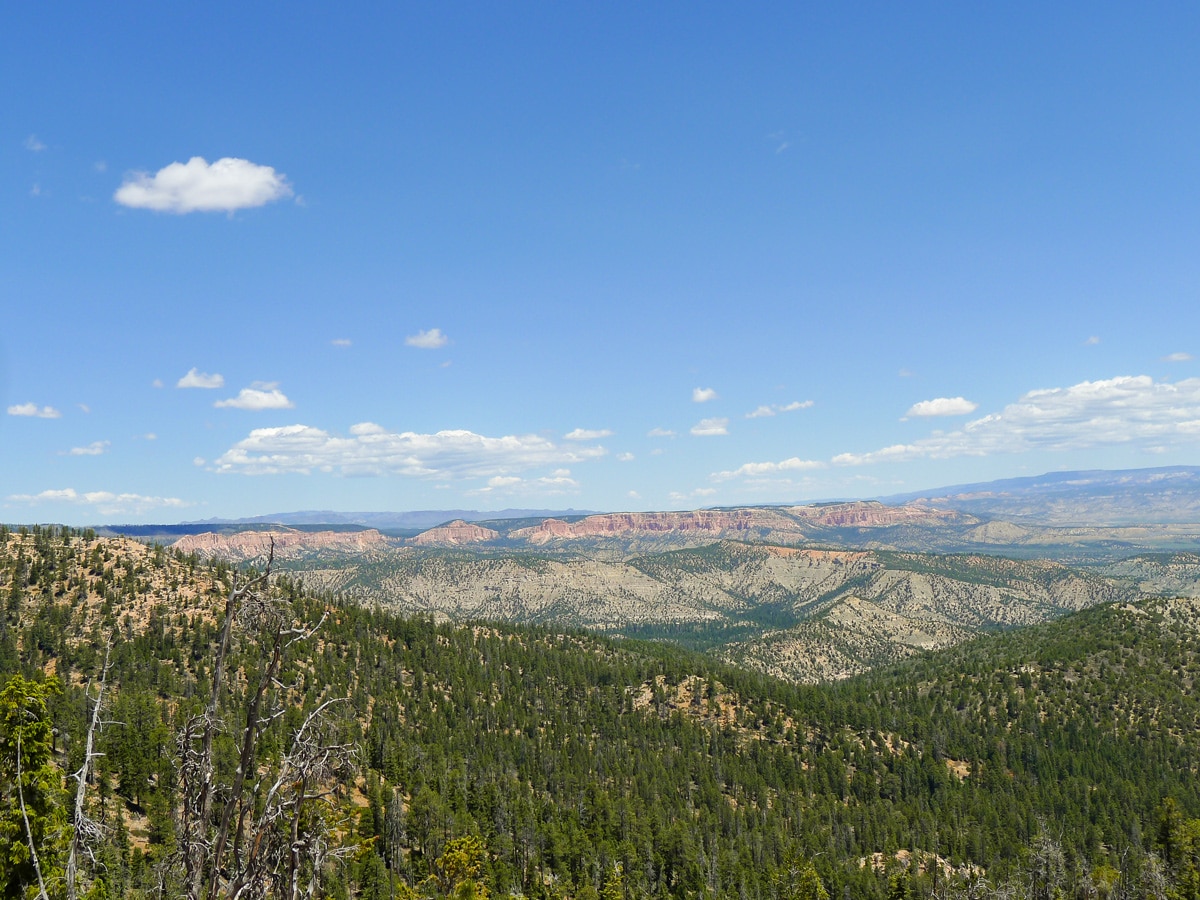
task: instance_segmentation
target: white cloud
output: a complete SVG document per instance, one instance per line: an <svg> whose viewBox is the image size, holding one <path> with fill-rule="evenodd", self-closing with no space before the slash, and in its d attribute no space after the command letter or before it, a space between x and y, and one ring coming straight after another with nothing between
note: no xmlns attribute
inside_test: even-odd
<svg viewBox="0 0 1200 900"><path fill-rule="evenodd" d="M635 460L635 455L630 452L622 452L617 455L617 460L623 462L627 462Z"/></svg>
<svg viewBox="0 0 1200 900"><path fill-rule="evenodd" d="M109 441L96 441L84 447L77 447L73 448L69 451L69 455L74 456L94 456L101 455L106 452L111 445Z"/></svg>
<svg viewBox="0 0 1200 900"><path fill-rule="evenodd" d="M256 382L251 387L241 389L236 397L218 401L213 404L215 408L233 408L251 411L257 411L279 409L292 409L294 405L278 388L277 383L271 382Z"/></svg>
<svg viewBox="0 0 1200 900"><path fill-rule="evenodd" d="M141 437L143 440L152 441L157 440L157 433L149 432L142 435Z"/></svg>
<svg viewBox="0 0 1200 900"><path fill-rule="evenodd" d="M1193 378L1176 382L1155 382L1150 376L1122 376L1111 379L1029 392L1001 411L970 422L958 431L935 434L909 444L897 444L867 453L842 453L832 459L834 465L853 465L1034 451L1067 451L1138 442L1159 446L1171 441L1193 443L1200 439L1200 379Z"/></svg>
<svg viewBox="0 0 1200 900"><path fill-rule="evenodd" d="M796 401L783 405L762 405L744 416L750 419L768 417L772 417L778 414L810 408L814 405L814 401L810 400L804 401Z"/></svg>
<svg viewBox="0 0 1200 900"><path fill-rule="evenodd" d="M431 434L391 432L374 423L360 423L350 428L348 437L338 436L318 428L302 424L256 429L213 462L214 471L254 475L291 473L332 472L353 476L403 475L413 477L456 478L487 478L510 475L544 466L560 466L603 456L608 452L600 447L562 447L538 435L490 437L463 430L449 430Z"/></svg>
<svg viewBox="0 0 1200 900"><path fill-rule="evenodd" d="M686 493L678 491L670 492L668 496L670 500L678 502L700 497L704 497L711 496L717 492L715 488L707 487L700 487Z"/></svg>
<svg viewBox="0 0 1200 900"><path fill-rule="evenodd" d="M916 373L907 368L903 367L898 371L898 376L904 378L914 377Z"/></svg>
<svg viewBox="0 0 1200 900"><path fill-rule="evenodd" d="M777 462L757 462L747 463L734 470L730 470L713 473L710 477L717 481L724 481L739 477L752 478L758 478L792 472L801 471L808 471L825 468L826 464L822 461L801 459L796 457Z"/></svg>
<svg viewBox="0 0 1200 900"><path fill-rule="evenodd" d="M13 416L47 418L45 419L56 419L61 417L61 412L55 408L48 406L39 407L34 403L31 402L27 403L15 405L7 407L7 413Z"/></svg>
<svg viewBox="0 0 1200 900"><path fill-rule="evenodd" d="M1163 357L1162 361L1169 362L1185 362L1190 361L1194 358L1192 354L1185 352L1175 352Z"/></svg>
<svg viewBox="0 0 1200 900"><path fill-rule="evenodd" d="M693 388L692 397L693 402L700 403L708 402L717 398L718 396L717 392L711 388L698 388Z"/></svg>
<svg viewBox="0 0 1200 900"><path fill-rule="evenodd" d="M719 436L728 434L728 418L714 417L703 419L689 430L691 434L697 436Z"/></svg>
<svg viewBox="0 0 1200 900"><path fill-rule="evenodd" d="M1101 343L1101 339L1097 335L1092 335L1087 338L1084 343L1087 346L1093 346L1097 345Z"/></svg>
<svg viewBox="0 0 1200 900"><path fill-rule="evenodd" d="M572 492L578 488L578 483L571 475L569 469L557 469L549 475L533 479L527 479L517 476L494 476L488 480L485 486L463 492L468 495L484 495L492 493L523 494L535 493L542 494L560 494Z"/></svg>
<svg viewBox="0 0 1200 900"><path fill-rule="evenodd" d="M269 166L258 165L243 159L226 157L209 164L204 158L195 155L187 163L173 162L152 175L145 172L132 172L114 194L114 200L123 206L179 214L218 211L231 213L240 209L257 207L292 195L293 191L285 176Z"/></svg>
<svg viewBox="0 0 1200 900"><path fill-rule="evenodd" d="M160 389L164 387L164 383L161 379L157 378L151 382L151 386L155 388Z"/></svg>
<svg viewBox="0 0 1200 900"><path fill-rule="evenodd" d="M332 345L339 348L347 348L352 345L352 341L347 338L339 338L331 340Z"/></svg>
<svg viewBox="0 0 1200 900"><path fill-rule="evenodd" d="M613 432L607 429L590 430L581 428L577 428L572 431L564 435L564 439L574 441L587 441L600 439L611 436Z"/></svg>
<svg viewBox="0 0 1200 900"><path fill-rule="evenodd" d="M86 414L90 414L91 410L87 404L82 403L78 403L77 406L82 412Z"/></svg>
<svg viewBox="0 0 1200 900"><path fill-rule="evenodd" d="M99 173L104 173L107 169L107 162L103 160L97 160L93 165L94 170Z"/></svg>
<svg viewBox="0 0 1200 900"><path fill-rule="evenodd" d="M200 373L194 366L190 371L176 382L176 388L217 389L224 386L225 382L224 377L219 374ZM161 386L161 382L156 379L155 386Z"/></svg>
<svg viewBox="0 0 1200 900"><path fill-rule="evenodd" d="M952 398L937 398L916 403L910 407L905 416L910 417L929 417L965 415L975 411L978 407L977 403L967 400L961 396Z"/></svg>
<svg viewBox="0 0 1200 900"><path fill-rule="evenodd" d="M655 437L672 438L676 436L675 432L673 430L656 427L650 430L646 435L650 437Z"/></svg>
<svg viewBox="0 0 1200 900"><path fill-rule="evenodd" d="M441 332L439 328L434 328L427 331L423 330L414 335L406 336L405 345L421 349L438 349L445 346L449 340L447 336Z"/></svg>
<svg viewBox="0 0 1200 900"><path fill-rule="evenodd" d="M31 506L37 506L48 503L69 503L75 505L94 507L98 513L106 516L124 514L141 514L154 509L174 509L192 505L178 498L139 495L134 493L117 493L105 491L78 492L71 488L45 490L37 494L15 494L7 497L7 502Z"/></svg>
<svg viewBox="0 0 1200 900"><path fill-rule="evenodd" d="M30 134L24 142L24 148L32 152L40 152L47 149L47 145L42 142L35 134Z"/></svg>
<svg viewBox="0 0 1200 900"><path fill-rule="evenodd" d="M641 496L639 492L635 490L631 490L627 492L627 495L630 499L637 500L641 499Z"/></svg>

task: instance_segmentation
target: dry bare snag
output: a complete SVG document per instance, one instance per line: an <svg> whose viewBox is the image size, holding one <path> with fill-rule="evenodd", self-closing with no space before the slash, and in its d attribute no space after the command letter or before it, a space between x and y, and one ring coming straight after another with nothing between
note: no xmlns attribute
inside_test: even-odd
<svg viewBox="0 0 1200 900"><path fill-rule="evenodd" d="M331 822L333 786L352 777L353 746L331 740L326 715L340 698L324 699L288 738L274 742L284 748L278 758L261 759L260 749L265 733L284 728L284 715L302 699L295 688L279 680L292 649L313 637L325 621L309 626L297 623L291 605L271 579L274 541L263 573L242 583L235 572L227 591L207 708L184 725L177 738L180 800L177 831L186 895L191 900L214 900L218 898L313 897L319 889L322 868L343 852L338 847L340 830ZM232 772L219 772L214 745L227 733L232 739L237 762ZM240 670L231 663L240 642L260 661L256 672L248 659ZM222 709L222 698L237 694L235 687L245 688L237 709Z"/></svg>

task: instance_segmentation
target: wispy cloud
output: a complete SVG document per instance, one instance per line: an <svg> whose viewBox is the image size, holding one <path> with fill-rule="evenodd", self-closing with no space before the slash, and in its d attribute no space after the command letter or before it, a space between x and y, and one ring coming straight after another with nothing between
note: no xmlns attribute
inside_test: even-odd
<svg viewBox="0 0 1200 900"><path fill-rule="evenodd" d="M61 412L56 408L49 406L38 407L34 402L14 405L7 407L7 413L12 416L27 417L34 417L48 419L56 419L61 417Z"/></svg>
<svg viewBox="0 0 1200 900"><path fill-rule="evenodd" d="M448 336L442 333L439 328L433 328L427 331L423 330L414 335L406 336L405 345L421 349L438 349L445 346L449 340Z"/></svg>
<svg viewBox="0 0 1200 900"><path fill-rule="evenodd" d="M690 429L690 433L695 436L720 436L728 434L728 418L713 417L703 419Z"/></svg>
<svg viewBox="0 0 1200 900"><path fill-rule="evenodd" d="M108 516L123 514L140 514L156 509L172 509L183 508L192 505L180 498L139 495L135 493L118 493L107 491L78 492L72 488L45 490L37 494L14 494L7 497L8 503L31 506L59 503L94 507L97 513Z"/></svg>
<svg viewBox="0 0 1200 900"><path fill-rule="evenodd" d="M1099 345L1101 342L1100 336L1092 335L1087 338L1084 342L1085 346L1092 346Z"/></svg>
<svg viewBox="0 0 1200 900"><path fill-rule="evenodd" d="M593 430L577 428L564 435L564 439L574 441L587 441L600 439L611 436L614 433L608 429L601 429Z"/></svg>
<svg viewBox="0 0 1200 900"><path fill-rule="evenodd" d="M723 471L712 473L711 478L716 481L725 481L737 478L759 478L802 471L809 471L826 468L826 462L802 459L794 457L777 462L755 462L747 463L734 470Z"/></svg>
<svg viewBox="0 0 1200 900"><path fill-rule="evenodd" d="M796 401L786 404L761 405L754 410L744 416L749 419L772 417L778 414L810 408L815 404L812 400L806 400L804 401Z"/></svg>
<svg viewBox="0 0 1200 900"><path fill-rule="evenodd" d="M842 453L832 459L834 465L851 466L888 462L1025 452L1035 450L1068 451L1139 442L1161 445L1170 441L1192 443L1200 441L1200 378L1174 382L1155 382L1150 376L1123 376L1112 379L1080 383L1070 387L1032 390L999 412L967 423L961 430L935 434L909 444L899 444L864 453Z"/></svg>
<svg viewBox="0 0 1200 900"><path fill-rule="evenodd" d="M76 447L71 449L67 454L73 456L96 456L101 455L106 452L111 445L109 441L96 441L84 447Z"/></svg>
<svg viewBox="0 0 1200 900"><path fill-rule="evenodd" d="M332 346L340 348L349 348L352 344L351 339L345 338L337 338L330 341Z"/></svg>
<svg viewBox="0 0 1200 900"><path fill-rule="evenodd" d="M40 152L47 149L47 145L43 142L34 134L30 134L23 143L24 148L32 152Z"/></svg>
<svg viewBox="0 0 1200 900"><path fill-rule="evenodd" d="M1169 362L1186 362L1190 361L1194 358L1192 354L1185 352L1174 352L1162 358L1162 361Z"/></svg>
<svg viewBox="0 0 1200 900"><path fill-rule="evenodd" d="M629 462L635 460L635 455L630 452L621 452L616 457L618 461L625 462Z"/></svg>
<svg viewBox="0 0 1200 900"><path fill-rule="evenodd" d="M716 488L706 487L700 487L687 492L674 491L669 493L668 498L674 502L681 502L699 498L709 497L717 493Z"/></svg>
<svg viewBox="0 0 1200 900"><path fill-rule="evenodd" d="M532 493L546 495L564 494L576 492L580 484L572 477L569 469L558 469L546 476L528 479L517 476L492 476L484 486L466 491L466 495L484 495L496 493L528 495Z"/></svg>
<svg viewBox="0 0 1200 900"><path fill-rule="evenodd" d="M696 403L705 403L717 399L718 395L714 388L702 388L698 387L693 389L692 396L692 401Z"/></svg>
<svg viewBox="0 0 1200 900"><path fill-rule="evenodd" d="M215 408L232 408L250 411L289 409L294 408L294 404L279 390L277 383L271 382L256 382L250 387L241 389L236 397L218 401L213 404Z"/></svg>
<svg viewBox="0 0 1200 900"><path fill-rule="evenodd" d="M663 438L672 438L676 436L676 433L672 430L659 427L654 427L647 434L648 437Z"/></svg>
<svg viewBox="0 0 1200 900"><path fill-rule="evenodd" d="M228 212L260 206L293 195L293 190L285 176L269 166L255 164L245 159L226 157L209 164L204 158L195 155L187 163L173 162L152 175L146 172L132 172L114 194L114 201L127 207L179 214L198 212Z"/></svg>
<svg viewBox="0 0 1200 900"><path fill-rule="evenodd" d="M319 428L300 424L288 426L256 429L213 462L214 471L255 475L323 472L354 476L404 475L413 477L458 479L508 476L545 466L562 466L600 457L608 452L600 447L560 446L539 435L515 435L490 437L463 430L450 430L427 434L409 432L395 433L373 423L361 423L350 427L348 436L336 435Z"/></svg>
<svg viewBox="0 0 1200 900"><path fill-rule="evenodd" d="M194 366L189 372L180 378L176 384L176 388L195 389L217 389L223 387L225 383L224 377L219 374L211 374L199 372ZM156 380L155 386L161 386L161 383Z"/></svg>
<svg viewBox="0 0 1200 900"><path fill-rule="evenodd" d="M928 417L953 416L970 414L978 408L978 404L961 397L950 398L937 398L920 402L913 404L905 414L905 418L914 417L923 418Z"/></svg>

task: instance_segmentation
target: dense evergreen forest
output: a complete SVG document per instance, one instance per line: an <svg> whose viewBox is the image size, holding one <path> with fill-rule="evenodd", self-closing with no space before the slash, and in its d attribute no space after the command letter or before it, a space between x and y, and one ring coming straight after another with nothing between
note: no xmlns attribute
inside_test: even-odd
<svg viewBox="0 0 1200 900"><path fill-rule="evenodd" d="M1159 600L1094 608L1050 624L990 636L836 685L796 686L719 664L675 647L523 627L435 624L310 594L293 580L259 577L143 545L54 527L0 532L0 897L328 896L332 897L519 896L535 898L735 897L744 900L808 897L1200 897L1200 704L1194 683L1200 661L1200 608L1195 601Z"/></svg>

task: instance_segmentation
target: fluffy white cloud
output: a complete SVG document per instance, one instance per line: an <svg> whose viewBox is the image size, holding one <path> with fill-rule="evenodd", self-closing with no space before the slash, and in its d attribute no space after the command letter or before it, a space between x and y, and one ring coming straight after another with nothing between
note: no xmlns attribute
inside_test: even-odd
<svg viewBox="0 0 1200 900"><path fill-rule="evenodd" d="M106 452L110 445L110 441L96 441L84 447L77 447L73 448L69 451L69 455L74 456L92 456L101 455Z"/></svg>
<svg viewBox="0 0 1200 900"><path fill-rule="evenodd" d="M179 379L176 384L176 388L217 389L223 387L225 383L223 376L219 374L200 373L194 366L189 372ZM161 386L161 383L156 380L155 386Z"/></svg>
<svg viewBox="0 0 1200 900"><path fill-rule="evenodd" d="M396 475L443 478L487 478L510 475L544 466L559 466L604 456L607 451L599 447L561 447L539 435L488 437L464 430L449 430L431 434L391 432L372 422L354 425L346 438L303 424L256 429L217 459L213 465L215 471L256 475L265 474L327 472L363 476Z"/></svg>
<svg viewBox="0 0 1200 900"><path fill-rule="evenodd" d="M210 211L232 212L241 209L257 207L292 195L293 191L285 176L269 166L258 165L243 159L226 157L209 164L203 157L195 156L186 163L173 162L152 175L142 171L130 174L114 194L114 200L123 206L179 214Z"/></svg>
<svg viewBox="0 0 1200 900"><path fill-rule="evenodd" d="M719 436L728 434L728 418L714 417L703 419L689 430L691 434L697 436Z"/></svg>
<svg viewBox="0 0 1200 900"><path fill-rule="evenodd" d="M607 429L590 430L581 428L577 428L572 431L564 435L564 439L574 441L587 441L600 439L611 436L613 432Z"/></svg>
<svg viewBox="0 0 1200 900"><path fill-rule="evenodd" d="M759 478L799 471L808 471L825 468L826 464L820 461L802 459L794 457L778 462L757 462L747 463L734 470L730 470L713 473L710 477L718 482L740 477L749 478Z"/></svg>
<svg viewBox="0 0 1200 900"><path fill-rule="evenodd" d="M650 430L646 435L650 437L656 437L671 438L675 437L675 433L673 430L657 427Z"/></svg>
<svg viewBox="0 0 1200 900"><path fill-rule="evenodd" d="M1174 382L1155 382L1150 376L1124 376L1106 380L1079 383L1074 386L1030 391L998 413L969 422L961 430L935 434L909 444L897 444L864 454L844 453L833 458L834 465L859 465L930 458L938 459L1043 450L1062 451L1136 442L1158 445L1173 441L1192 443L1200 439L1200 378Z"/></svg>
<svg viewBox="0 0 1200 900"><path fill-rule="evenodd" d="M629 462L635 460L635 455L630 452L622 452L617 455L618 461L625 462Z"/></svg>
<svg viewBox="0 0 1200 900"><path fill-rule="evenodd" d="M804 401L796 401L783 405L761 405L751 412L746 414L746 418L751 419L776 416L779 413L784 413L809 408L814 405L814 401L810 400Z"/></svg>
<svg viewBox="0 0 1200 900"><path fill-rule="evenodd" d="M931 417L965 415L975 411L978 407L977 403L967 400L961 396L952 398L937 398L916 403L910 407L905 417Z"/></svg>
<svg viewBox="0 0 1200 900"><path fill-rule="evenodd" d="M447 336L441 332L439 328L434 328L427 331L421 330L416 334L405 337L405 345L421 349L437 349L445 346L449 340Z"/></svg>
<svg viewBox="0 0 1200 900"><path fill-rule="evenodd" d="M8 415L25 417L34 417L52 419L56 419L61 417L61 412L53 407L49 406L38 407L35 403L29 402L29 403L14 405L7 407L7 411Z"/></svg>
<svg viewBox="0 0 1200 900"><path fill-rule="evenodd" d="M1194 358L1192 354L1185 352L1175 352L1163 357L1163 361L1170 362L1185 362L1190 361Z"/></svg>
<svg viewBox="0 0 1200 900"><path fill-rule="evenodd" d="M279 409L292 409L294 405L278 388L277 383L256 382L252 387L241 389L236 397L218 401L213 404L215 408L233 408L252 411Z"/></svg>
<svg viewBox="0 0 1200 900"><path fill-rule="evenodd" d="M711 388L698 388L693 388L692 397L693 402L700 403L708 402L717 398L718 396L717 392Z"/></svg>
<svg viewBox="0 0 1200 900"><path fill-rule="evenodd" d="M140 514L156 509L170 509L185 508L190 504L178 498L139 495L134 493L117 493L105 491L78 492L71 488L45 490L37 494L16 494L6 497L10 503L34 506L50 503L69 503L75 505L94 507L97 513L107 516L126 514Z"/></svg>

